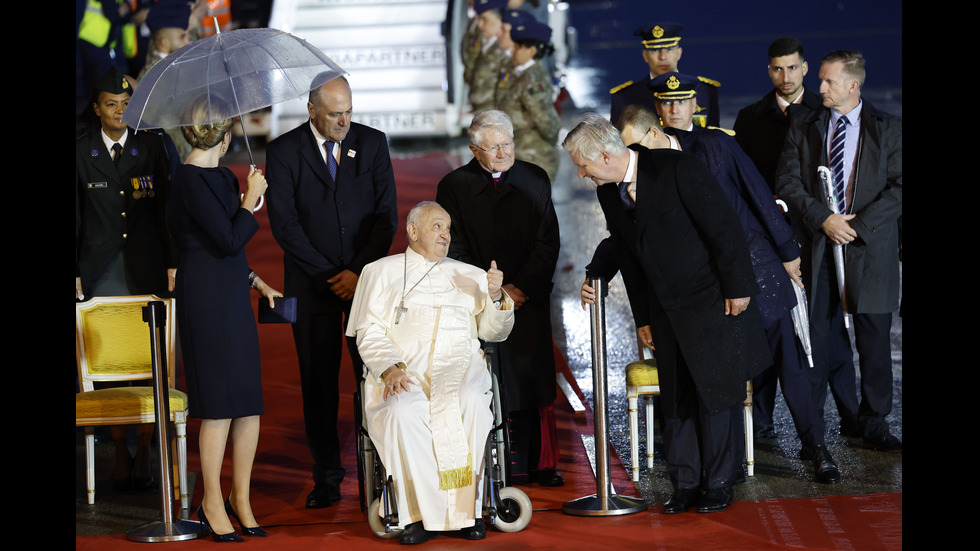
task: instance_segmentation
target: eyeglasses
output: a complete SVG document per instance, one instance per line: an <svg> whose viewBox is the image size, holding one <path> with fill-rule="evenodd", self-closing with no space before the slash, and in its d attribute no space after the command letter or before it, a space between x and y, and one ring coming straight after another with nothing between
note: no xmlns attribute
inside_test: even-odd
<svg viewBox="0 0 980 551"><path fill-rule="evenodd" d="M501 150L505 151L509 150L514 147L514 142L508 142L501 144L495 145L488 148L485 148L479 145L475 144L474 145L485 152L490 153L495 155Z"/></svg>

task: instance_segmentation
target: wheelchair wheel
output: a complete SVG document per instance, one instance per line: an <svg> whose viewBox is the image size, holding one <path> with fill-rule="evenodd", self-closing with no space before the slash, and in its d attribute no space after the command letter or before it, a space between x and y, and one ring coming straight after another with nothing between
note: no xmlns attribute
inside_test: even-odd
<svg viewBox="0 0 980 551"><path fill-rule="evenodd" d="M522 490L512 487L502 487L499 492L500 506L495 509L497 514L494 525L500 531L509 533L521 531L528 526L533 512L530 499Z"/></svg>
<svg viewBox="0 0 980 551"><path fill-rule="evenodd" d="M381 506L381 499L378 498L373 500L367 511L368 522L370 527L376 536L385 539L390 539L397 538L400 534L402 530L392 527L389 532L385 532L385 526L380 514Z"/></svg>

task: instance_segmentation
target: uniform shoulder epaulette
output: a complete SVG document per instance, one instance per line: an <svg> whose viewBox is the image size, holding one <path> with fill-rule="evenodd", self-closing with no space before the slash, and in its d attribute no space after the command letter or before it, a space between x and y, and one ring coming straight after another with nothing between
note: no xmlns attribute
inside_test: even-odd
<svg viewBox="0 0 980 551"><path fill-rule="evenodd" d="M709 84L715 87L721 87L720 82L706 77L700 76L698 76L699 81Z"/></svg>
<svg viewBox="0 0 980 551"><path fill-rule="evenodd" d="M609 91L610 94L614 94L627 87L633 84L633 80L631 80L617 86L613 88Z"/></svg>
<svg viewBox="0 0 980 551"><path fill-rule="evenodd" d="M709 125L708 129L717 130L721 131L733 137L737 134L734 130L720 127L710 126Z"/></svg>

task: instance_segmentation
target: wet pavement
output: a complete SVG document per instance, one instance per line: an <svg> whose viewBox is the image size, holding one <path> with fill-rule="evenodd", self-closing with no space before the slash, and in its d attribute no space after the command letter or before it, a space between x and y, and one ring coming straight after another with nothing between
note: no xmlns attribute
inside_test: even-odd
<svg viewBox="0 0 980 551"><path fill-rule="evenodd" d="M861 449L860 442L843 438L836 429L840 422L831 398L825 408L828 448L840 466L842 477L840 484L826 485L814 482L811 463L798 460L799 443L789 411L779 395L774 416L777 438L756 440L755 449L755 475L735 488L735 500L750 500L902 492L902 454L890 454ZM577 381L591 404L592 391L590 315L579 306L579 289L584 278L584 270L596 245L607 233L603 217L595 196L595 185L589 180L579 180L567 155L563 153L558 177L553 185L553 198L561 229L561 251L554 281L552 320L558 345L564 352ZM606 309L610 441L627 469L631 467L627 408L623 368L637 356L634 327L621 277L617 275L610 283L610 291L605 303ZM159 498L154 496L101 493L95 505L86 506L84 494L84 444L76 429L76 536L121 533L127 529L159 518ZM659 431L656 438L656 464L651 472L645 466L645 442L640 443L641 464L640 479L635 485L650 505L662 505L671 494L671 486L664 469ZM467 163L470 157L464 139L397 140L391 144L392 156L413 156L433 152L451 152ZM893 434L902 438L902 320L895 314L892 329L894 408L889 420ZM574 126L582 113L567 104L562 117L565 130ZM98 465L111 465L112 444L97 445ZM262 164L265 151L253 144L257 164ZM644 434L644 422L641 414L640 435ZM901 113L901 103L892 112Z"/></svg>

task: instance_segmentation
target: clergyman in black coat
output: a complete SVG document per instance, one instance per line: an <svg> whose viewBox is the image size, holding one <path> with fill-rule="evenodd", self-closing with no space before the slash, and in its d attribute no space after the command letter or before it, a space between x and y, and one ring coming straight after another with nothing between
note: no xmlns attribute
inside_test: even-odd
<svg viewBox="0 0 980 551"><path fill-rule="evenodd" d="M517 310L514 329L508 339L497 346L495 363L499 362L505 409L510 420L511 442L511 462L508 473L512 481L530 480L545 485L559 485L564 482L555 470L558 454L553 408L556 392L554 353L550 314L550 297L553 285L552 280L560 248L559 228L551 196L551 186L546 173L538 166L515 159L513 128L509 117L501 111L486 111L474 117L469 132L474 159L444 177L439 184L436 199L452 216L450 257L478 266L487 266L492 259L505 274L504 289L514 299Z"/></svg>

